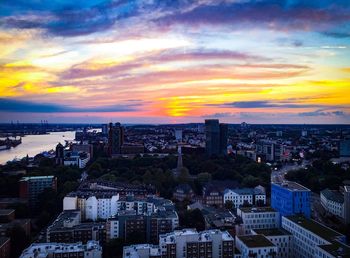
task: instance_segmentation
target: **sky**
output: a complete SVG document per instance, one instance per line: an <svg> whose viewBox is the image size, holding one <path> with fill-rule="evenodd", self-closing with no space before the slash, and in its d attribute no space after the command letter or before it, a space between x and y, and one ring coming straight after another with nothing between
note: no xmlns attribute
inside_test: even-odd
<svg viewBox="0 0 350 258"><path fill-rule="evenodd" d="M201 122L208 118L217 118L226 123L294 123L301 124L330 123L350 123L350 1L341 0L138 0L0 0L0 122L39 122L46 119L49 123L103 123L107 122L138 123L176 123Z"/></svg>

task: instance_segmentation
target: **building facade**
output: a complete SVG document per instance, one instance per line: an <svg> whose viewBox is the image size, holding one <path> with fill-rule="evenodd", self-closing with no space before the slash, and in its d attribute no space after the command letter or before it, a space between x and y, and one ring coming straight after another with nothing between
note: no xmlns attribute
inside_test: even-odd
<svg viewBox="0 0 350 258"><path fill-rule="evenodd" d="M52 176L34 176L32 177L24 177L20 179L19 184L20 189L19 190L19 197L28 199L29 206L32 208L36 208L36 206L38 202L38 196L47 188L54 189L52 190L57 190L57 181L56 177Z"/></svg>
<svg viewBox="0 0 350 258"><path fill-rule="evenodd" d="M219 120L215 119L206 119L205 122L206 147L206 151L207 155L211 156L212 155L226 155L227 153L227 147L228 129L228 125L226 124L219 124Z"/></svg>
<svg viewBox="0 0 350 258"><path fill-rule="evenodd" d="M106 239L106 222L100 222L99 223L93 222L86 222L82 223L80 219L80 211L76 210L71 210L67 211L63 211L50 226L46 229L47 242L66 243L72 243L81 242L84 244L91 240L95 240L101 242L99 243L104 243Z"/></svg>
<svg viewBox="0 0 350 258"><path fill-rule="evenodd" d="M267 229L278 228L280 224L280 213L270 207L242 207L237 209L237 214L241 219L241 223L236 226L236 235L247 235L251 234L251 229Z"/></svg>
<svg viewBox="0 0 350 258"><path fill-rule="evenodd" d="M279 183L271 183L271 207L280 212L281 216L288 216L298 214L302 214L308 218L310 218L311 214L310 200L311 192L309 189L297 183L290 181L286 181Z"/></svg>
<svg viewBox="0 0 350 258"><path fill-rule="evenodd" d="M275 257L276 258L292 258L293 251L292 248L292 239L293 237L291 233L283 229L279 228L274 228L270 229L256 229L252 230L252 234L255 235L263 235L277 247L277 253Z"/></svg>
<svg viewBox="0 0 350 258"><path fill-rule="evenodd" d="M344 203L344 197L340 192L333 190L327 189L320 191L320 196L321 204L325 210L326 210L330 213L339 217L344 218L345 214Z"/></svg>
<svg viewBox="0 0 350 258"><path fill-rule="evenodd" d="M123 145L124 141L124 129L121 125L120 123L115 123L115 125L112 123L109 124L108 139L108 151L109 155L121 154L121 146Z"/></svg>
<svg viewBox="0 0 350 258"><path fill-rule="evenodd" d="M179 257L188 258L195 258L199 257L206 258L232 258L234 251L234 240L230 234L226 231L215 230L211 230L199 232L193 229L183 229L159 236L159 246L137 245L124 247L123 256L125 258L137 257L142 258L156 257L167 258L175 258ZM131 256L133 252L136 256ZM137 250L137 253L134 251Z"/></svg>
<svg viewBox="0 0 350 258"><path fill-rule="evenodd" d="M253 257L257 258L276 257L278 251L277 246L276 246L268 239L265 236L261 235L245 235L241 236L236 236L235 241L235 245L237 249L239 252L235 254L234 258L248 258Z"/></svg>
<svg viewBox="0 0 350 258"><path fill-rule="evenodd" d="M293 238L292 243L293 257L308 258L312 257L323 258L327 258L350 257L350 247L345 244L345 236L313 220L308 219L303 216L288 216L286 217L282 217L282 228L286 230L292 234Z"/></svg>
<svg viewBox="0 0 350 258"><path fill-rule="evenodd" d="M260 188L243 188L241 189L227 189L224 191L223 198L224 204L228 201L232 202L234 208L237 208L242 206L243 205L265 205L266 203L266 198L265 189L261 190Z"/></svg>

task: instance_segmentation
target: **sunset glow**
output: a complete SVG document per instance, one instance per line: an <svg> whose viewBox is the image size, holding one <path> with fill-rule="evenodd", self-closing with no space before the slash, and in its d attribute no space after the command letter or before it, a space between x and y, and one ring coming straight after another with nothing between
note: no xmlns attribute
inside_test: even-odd
<svg viewBox="0 0 350 258"><path fill-rule="evenodd" d="M27 122L37 122L44 118L52 122L107 122L112 121L148 123L196 122L207 118L219 118L223 121L233 123L245 122L264 123L350 123L350 1L219 1L215 0L193 1L106 1L102 0L82 1L30 1L25 4L18 0L8 1L0 2L0 122L16 120Z"/></svg>

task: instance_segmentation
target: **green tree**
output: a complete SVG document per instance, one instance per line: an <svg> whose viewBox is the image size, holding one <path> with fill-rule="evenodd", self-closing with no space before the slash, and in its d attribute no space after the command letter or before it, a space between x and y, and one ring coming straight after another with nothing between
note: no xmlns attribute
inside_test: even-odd
<svg viewBox="0 0 350 258"><path fill-rule="evenodd" d="M225 208L229 210L232 210L234 206L232 201L231 200L227 200L225 203Z"/></svg>

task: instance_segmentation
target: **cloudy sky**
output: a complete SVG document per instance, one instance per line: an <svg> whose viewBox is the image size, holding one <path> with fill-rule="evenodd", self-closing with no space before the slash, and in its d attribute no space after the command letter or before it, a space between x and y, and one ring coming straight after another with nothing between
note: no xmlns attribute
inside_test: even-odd
<svg viewBox="0 0 350 258"><path fill-rule="evenodd" d="M39 122L44 119L50 122L83 122L166 123L199 122L207 118L218 118L223 121L233 123L245 121L251 123L350 123L350 1L340 0L251 0L90 0L0 0L0 122Z"/></svg>

